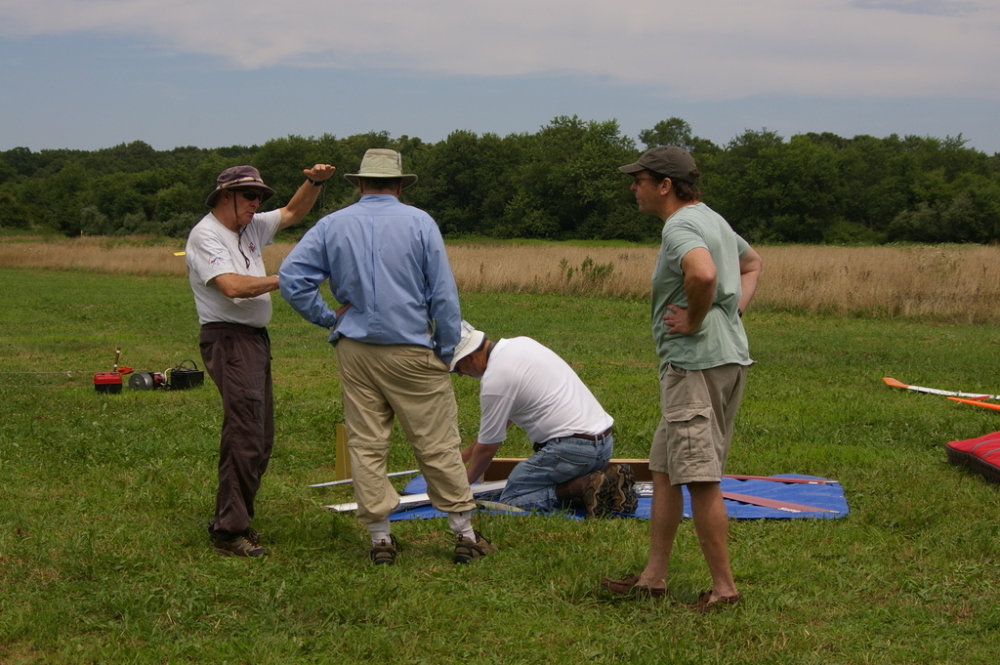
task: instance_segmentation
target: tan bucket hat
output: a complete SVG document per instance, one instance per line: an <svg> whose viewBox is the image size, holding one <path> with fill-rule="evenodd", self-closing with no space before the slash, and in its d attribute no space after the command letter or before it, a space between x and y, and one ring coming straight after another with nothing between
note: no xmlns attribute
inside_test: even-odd
<svg viewBox="0 0 1000 665"><path fill-rule="evenodd" d="M359 178L401 178L403 188L407 188L417 181L417 176L413 174L403 174L401 154L395 150L385 149L368 149L364 156L357 174L343 174L346 179L357 187Z"/></svg>

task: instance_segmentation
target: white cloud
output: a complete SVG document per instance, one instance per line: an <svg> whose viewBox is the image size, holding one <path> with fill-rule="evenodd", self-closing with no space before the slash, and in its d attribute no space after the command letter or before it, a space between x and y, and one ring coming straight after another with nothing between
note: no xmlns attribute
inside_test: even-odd
<svg viewBox="0 0 1000 665"><path fill-rule="evenodd" d="M965 0L708 0L696 3L661 0L505 0L499 3L474 0L379 0L373 4L332 0L245 0L241 2L190 0L0 0L0 34L13 38L81 32L135 36L166 52L216 55L225 66L246 69L284 65L304 67L393 68L477 76L512 76L550 72L572 72L645 85L677 98L693 100L732 99L754 94L822 95L834 97L953 96L1000 99L1000 74L995 65L1000 54L1000 9L995 2Z"/></svg>

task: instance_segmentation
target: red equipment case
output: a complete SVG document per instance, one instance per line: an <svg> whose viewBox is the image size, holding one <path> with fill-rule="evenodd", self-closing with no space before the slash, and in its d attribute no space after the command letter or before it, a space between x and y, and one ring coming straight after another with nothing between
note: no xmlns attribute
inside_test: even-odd
<svg viewBox="0 0 1000 665"><path fill-rule="evenodd" d="M946 446L948 460L953 464L964 466L982 475L987 479L996 483L1000 483L1000 432L994 432L983 436L965 440L948 442Z"/></svg>
<svg viewBox="0 0 1000 665"><path fill-rule="evenodd" d="M94 374L94 381L95 389L100 393L117 394L122 392L122 380L121 375L117 372L102 372Z"/></svg>

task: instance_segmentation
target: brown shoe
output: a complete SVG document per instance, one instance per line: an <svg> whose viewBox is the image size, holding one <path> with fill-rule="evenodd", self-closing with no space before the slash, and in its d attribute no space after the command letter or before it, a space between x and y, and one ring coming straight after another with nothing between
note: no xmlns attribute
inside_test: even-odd
<svg viewBox="0 0 1000 665"><path fill-rule="evenodd" d="M717 610L727 606L735 605L741 602L743 598L742 594L737 594L730 596L719 596L712 600L711 598L713 591L710 590L701 594L698 599L697 603L690 607L696 611L707 612Z"/></svg>
<svg viewBox="0 0 1000 665"><path fill-rule="evenodd" d="M602 586L618 596L627 596L635 598L658 598L666 596L669 592L669 588L656 588L645 585L637 585L640 576L637 574L617 580L606 577L602 579Z"/></svg>
<svg viewBox="0 0 1000 665"><path fill-rule="evenodd" d="M611 478L602 471L594 471L587 476L589 484L582 494L582 503L586 510L586 517L601 517L611 513L615 490Z"/></svg>
<svg viewBox="0 0 1000 665"><path fill-rule="evenodd" d="M638 506L638 495L635 490L635 475L631 466L627 464L613 464L606 469L605 473L612 483L613 490L612 511L624 515L634 515Z"/></svg>
<svg viewBox="0 0 1000 665"><path fill-rule="evenodd" d="M218 531L210 531L213 544L219 554L227 556L257 557L268 555L267 549L259 544L259 534L249 528L239 533L233 533Z"/></svg>
<svg viewBox="0 0 1000 665"><path fill-rule="evenodd" d="M497 552L495 546L477 531L473 531L476 539L474 543L459 534L455 548L453 561L457 564L464 564Z"/></svg>

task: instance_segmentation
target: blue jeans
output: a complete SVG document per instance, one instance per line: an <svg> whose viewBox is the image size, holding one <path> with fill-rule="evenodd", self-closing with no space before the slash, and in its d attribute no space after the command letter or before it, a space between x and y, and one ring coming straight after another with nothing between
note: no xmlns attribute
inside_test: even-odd
<svg viewBox="0 0 1000 665"><path fill-rule="evenodd" d="M515 466L500 497L499 502L527 510L551 510L562 506L556 495L556 485L604 468L611 458L613 447L613 437L609 434L595 441L572 437L552 439L541 449L529 458Z"/></svg>

